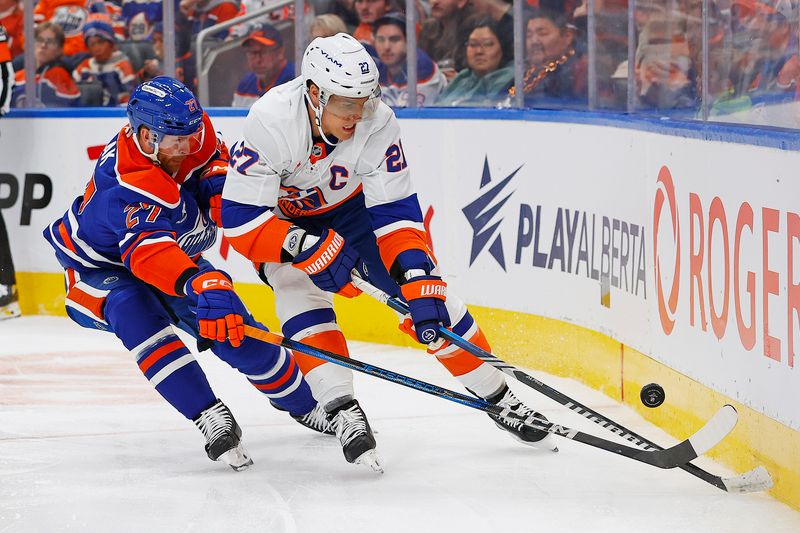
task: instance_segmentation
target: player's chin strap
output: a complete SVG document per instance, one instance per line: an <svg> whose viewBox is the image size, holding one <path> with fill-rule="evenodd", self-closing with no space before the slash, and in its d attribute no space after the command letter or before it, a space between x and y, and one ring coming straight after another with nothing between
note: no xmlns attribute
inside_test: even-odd
<svg viewBox="0 0 800 533"><path fill-rule="evenodd" d="M319 105L315 107L310 98L307 87L304 93L304 97L312 109L314 114L314 121L324 142L331 146L336 146L339 142L332 142L324 133L321 121L324 109L324 106L322 102L323 98L323 90L320 88L320 95L318 99ZM327 97L324 98L327 102Z"/></svg>
<svg viewBox="0 0 800 533"><path fill-rule="evenodd" d="M160 162L157 157L159 149L159 144L156 136L152 134L151 139L153 144L154 150L152 154L145 152L141 146L138 139L138 135L134 133L132 136L135 144L140 153L152 161L155 165L160 166Z"/></svg>

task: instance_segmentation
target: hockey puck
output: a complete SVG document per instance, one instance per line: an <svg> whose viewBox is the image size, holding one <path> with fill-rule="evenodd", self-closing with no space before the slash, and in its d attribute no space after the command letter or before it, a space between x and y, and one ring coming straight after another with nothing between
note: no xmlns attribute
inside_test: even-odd
<svg viewBox="0 0 800 533"><path fill-rule="evenodd" d="M665 401L665 391L661 386L655 383L651 383L644 386L641 391L640 396L641 401L646 407L653 408L660 406Z"/></svg>

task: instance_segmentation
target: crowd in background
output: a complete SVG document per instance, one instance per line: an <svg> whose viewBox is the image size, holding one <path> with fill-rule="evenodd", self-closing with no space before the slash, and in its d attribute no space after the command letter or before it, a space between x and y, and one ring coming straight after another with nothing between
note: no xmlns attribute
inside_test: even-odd
<svg viewBox="0 0 800 533"><path fill-rule="evenodd" d="M709 0L706 21L708 48L703 55L703 0L637 0L633 13L633 67L629 66L628 0L595 0L593 55L594 85L590 99L588 12L587 0L525 0L523 12L524 50L524 101L526 106L585 109L591 99L593 108L651 110L690 117L700 115L705 78L706 115L729 116L797 99L800 74L798 0ZM124 106L132 87L163 72L164 36L162 0L37 0L35 14L36 96L43 106ZM514 57L512 4L506 0L417 0L417 106L508 106L514 103ZM405 1L388 0L308 0L302 19L309 39L346 31L364 43L378 64L384 101L393 106L408 106ZM293 49L283 43L293 37L294 11L292 3L257 20L239 24L214 36L220 43L235 42L241 49L236 90L225 99L232 105L246 108L267 90L294 77ZM200 30L264 7L264 0L175 0L177 76L191 87L197 86L193 40ZM17 78L12 106L25 105L23 14L18 0L0 0L0 22L7 34ZM211 88L223 81L210 77Z"/></svg>

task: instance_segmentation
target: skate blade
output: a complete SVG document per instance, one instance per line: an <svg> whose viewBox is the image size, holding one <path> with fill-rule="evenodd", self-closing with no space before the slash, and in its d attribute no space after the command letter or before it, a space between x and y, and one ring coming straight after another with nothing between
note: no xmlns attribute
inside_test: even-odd
<svg viewBox="0 0 800 533"><path fill-rule="evenodd" d="M246 469L254 463L241 444L240 445L222 454L217 460L226 463L234 470L238 472Z"/></svg>
<svg viewBox="0 0 800 533"><path fill-rule="evenodd" d="M383 474L384 470L382 465L382 461L380 457L374 449L372 449L365 452L357 458L354 462L356 464L362 464L367 466L376 472Z"/></svg>
<svg viewBox="0 0 800 533"><path fill-rule="evenodd" d="M13 302L4 306L0 306L0 320L18 317L21 316L21 310L18 302Z"/></svg>
<svg viewBox="0 0 800 533"><path fill-rule="evenodd" d="M510 432L507 432L513 439L523 444L534 448L551 451L555 453L559 451L554 437L549 433L541 440L532 442L524 440L514 433Z"/></svg>

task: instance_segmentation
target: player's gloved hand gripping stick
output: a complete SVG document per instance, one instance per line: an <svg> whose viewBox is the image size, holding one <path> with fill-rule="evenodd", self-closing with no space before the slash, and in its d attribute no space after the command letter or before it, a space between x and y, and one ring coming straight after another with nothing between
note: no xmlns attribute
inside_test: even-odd
<svg viewBox="0 0 800 533"><path fill-rule="evenodd" d="M737 412L730 404L723 407L696 433L677 445L667 449L647 451L614 442L540 419L534 416L524 417L506 408L410 377L325 350L313 347L260 328L244 325L246 336L298 352L360 372L364 373L442 398L497 416L518 420L534 429L547 432L661 468L667 469L682 465L704 453L721 441L733 428L737 421Z"/></svg>
<svg viewBox="0 0 800 533"><path fill-rule="evenodd" d="M436 342L439 338L439 328L450 326L450 318L445 305L447 284L440 277L427 274L424 270L409 270L404 275L406 281L400 285L401 294L408 303L406 313L410 314L416 336L420 343L427 344Z"/></svg>
<svg viewBox="0 0 800 533"><path fill-rule="evenodd" d="M304 230L297 228L294 235L290 235L286 238L298 240L292 248L298 250L292 261L294 267L306 272L314 284L324 291L337 293L349 298L357 296L361 291L354 287L350 278L350 272L355 267L358 257L357 253L348 246L343 237L333 230L329 229L319 237L308 234Z"/></svg>
<svg viewBox="0 0 800 533"><path fill-rule="evenodd" d="M542 382L466 340L442 326L439 331L441 338L449 341L526 385L587 418L629 441L648 450L662 450L663 448L649 440L613 421L603 415ZM679 468L724 491L742 493L766 490L773 486L773 480L766 469L760 466L740 475L728 478L717 476L688 462ZM409 309L404 302L385 293L361 277L359 272L355 270L352 273L353 284L359 289L387 305L397 312L404 315L409 313Z"/></svg>
<svg viewBox="0 0 800 533"><path fill-rule="evenodd" d="M244 338L243 319L248 313L247 309L233 290L231 278L222 271L212 270L197 273L187 280L185 293L196 302L196 311L200 336L221 342L228 339L234 347L238 347Z"/></svg>

